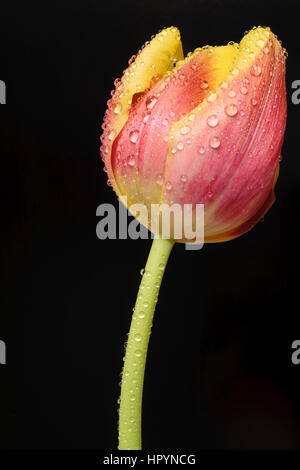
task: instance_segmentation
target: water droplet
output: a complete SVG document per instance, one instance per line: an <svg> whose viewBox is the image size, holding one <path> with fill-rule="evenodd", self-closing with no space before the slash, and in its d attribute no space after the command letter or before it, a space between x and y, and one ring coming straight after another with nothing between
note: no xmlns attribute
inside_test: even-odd
<svg viewBox="0 0 300 470"><path fill-rule="evenodd" d="M187 178L186 175L181 175L180 180L182 183L186 183L187 182Z"/></svg>
<svg viewBox="0 0 300 470"><path fill-rule="evenodd" d="M129 166L133 167L135 164L135 157L134 155L130 155L127 159L127 162Z"/></svg>
<svg viewBox="0 0 300 470"><path fill-rule="evenodd" d="M243 85L240 89L241 94L246 95L248 92L248 88L244 86Z"/></svg>
<svg viewBox="0 0 300 470"><path fill-rule="evenodd" d="M139 131L138 130L134 130L130 132L129 137L130 141L135 144L137 142L139 134Z"/></svg>
<svg viewBox="0 0 300 470"><path fill-rule="evenodd" d="M232 104L225 106L225 112L228 116L233 117L238 113L238 110L236 105Z"/></svg>
<svg viewBox="0 0 300 470"><path fill-rule="evenodd" d="M152 109L156 103L157 102L157 98L154 96L149 96L146 100L146 106L148 110L152 110Z"/></svg>
<svg viewBox="0 0 300 470"><path fill-rule="evenodd" d="M219 121L218 122L218 117L215 115L210 115L207 119L207 123L209 127L215 127L217 126Z"/></svg>
<svg viewBox="0 0 300 470"><path fill-rule="evenodd" d="M166 190L169 191L172 189L172 183L168 181L166 183Z"/></svg>
<svg viewBox="0 0 300 470"><path fill-rule="evenodd" d="M138 315L139 318L142 319L146 316L145 315L144 312L140 312Z"/></svg>
<svg viewBox="0 0 300 470"><path fill-rule="evenodd" d="M205 81L202 81L201 85L200 83L200 88L203 89L207 89L209 85L208 85L207 81L203 80Z"/></svg>
<svg viewBox="0 0 300 470"><path fill-rule="evenodd" d="M261 76L261 67L258 65L254 64L254 66L253 64L250 70L250 72L253 76L258 77L260 74Z"/></svg>
<svg viewBox="0 0 300 470"><path fill-rule="evenodd" d="M143 306L145 307L143 308L147 308L149 305L149 303L148 302L144 302Z"/></svg>
<svg viewBox="0 0 300 470"><path fill-rule="evenodd" d="M167 126L169 121L167 120L169 119L164 119L162 122L163 125L166 126Z"/></svg>
<svg viewBox="0 0 300 470"><path fill-rule="evenodd" d="M202 146L200 146L198 150L198 151L202 156L205 152L205 148Z"/></svg>
<svg viewBox="0 0 300 470"><path fill-rule="evenodd" d="M236 92L234 90L230 90L228 93L228 95L230 98L234 98L236 96Z"/></svg>
<svg viewBox="0 0 300 470"><path fill-rule="evenodd" d="M116 134L117 133L113 130L109 133L108 138L110 141L113 140Z"/></svg>
<svg viewBox="0 0 300 470"><path fill-rule="evenodd" d="M181 134L184 135L188 134L190 130L191 129L187 126L183 126L181 130Z"/></svg>
<svg viewBox="0 0 300 470"><path fill-rule="evenodd" d="M256 106L257 104L257 100L253 99L251 101L253 106Z"/></svg>
<svg viewBox="0 0 300 470"><path fill-rule="evenodd" d="M184 144L181 142L180 141L177 145L177 149L180 150L182 150L184 148Z"/></svg>
<svg viewBox="0 0 300 470"><path fill-rule="evenodd" d="M122 108L122 107L121 103L117 103L114 107L114 114L119 114L121 112Z"/></svg>
<svg viewBox="0 0 300 470"><path fill-rule="evenodd" d="M140 270L140 274L143 275L145 271L145 269L143 268Z"/></svg>
<svg viewBox="0 0 300 470"><path fill-rule="evenodd" d="M215 149L219 148L221 143L219 138L216 136L215 136L210 139L210 144L211 148Z"/></svg>
<svg viewBox="0 0 300 470"><path fill-rule="evenodd" d="M133 423L135 422L135 418L134 417L130 417L129 420L132 424Z"/></svg>
<svg viewBox="0 0 300 470"><path fill-rule="evenodd" d="M134 341L140 342L142 338L140 334L136 334L134 338L136 340Z"/></svg>
<svg viewBox="0 0 300 470"><path fill-rule="evenodd" d="M141 357L142 355L142 351L140 350L136 350L135 353L136 358L137 357Z"/></svg>
<svg viewBox="0 0 300 470"><path fill-rule="evenodd" d="M156 180L156 182L160 187L163 183L163 176L162 174L158 174Z"/></svg>
<svg viewBox="0 0 300 470"><path fill-rule="evenodd" d="M134 394L132 394L131 396L130 394L130 399L131 401L135 401L136 398Z"/></svg>

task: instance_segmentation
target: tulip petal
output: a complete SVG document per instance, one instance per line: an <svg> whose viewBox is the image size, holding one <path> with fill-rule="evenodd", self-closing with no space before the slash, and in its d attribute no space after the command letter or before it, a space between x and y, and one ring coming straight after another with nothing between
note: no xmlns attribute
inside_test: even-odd
<svg viewBox="0 0 300 470"><path fill-rule="evenodd" d="M144 48L140 50L137 56L132 58L129 62L129 67L125 70L121 79L115 81L115 90L112 99L108 101L108 108L105 115L103 128L104 130L101 140L102 144L101 151L108 175L116 190L118 189L111 170L110 153L112 144L127 120L133 97L137 93L142 92L150 86L152 77L162 75L173 67L174 62L183 58L182 46L178 29L174 27L170 27L163 30L154 37L150 42L145 44Z"/></svg>
<svg viewBox="0 0 300 470"><path fill-rule="evenodd" d="M281 46L276 38L268 29L257 28L246 35L241 42L238 54L234 58L231 70L224 83L220 83L216 93L210 95L191 112L195 117L191 123L188 115L173 125L168 139L177 150L173 155L171 146L169 146L165 170L166 185L164 189L164 202L172 202L198 204L202 202L205 206L205 241L224 241L235 237L248 230L253 221L270 206L273 199L272 186L282 144L286 118L285 77L285 61ZM189 124L190 132L183 138L181 130Z"/></svg>

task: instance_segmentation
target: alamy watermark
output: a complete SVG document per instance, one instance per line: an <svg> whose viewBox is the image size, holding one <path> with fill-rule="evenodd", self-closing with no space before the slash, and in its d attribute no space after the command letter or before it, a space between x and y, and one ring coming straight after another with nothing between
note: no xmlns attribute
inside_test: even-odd
<svg viewBox="0 0 300 470"><path fill-rule="evenodd" d="M292 353L291 360L294 365L296 365L300 364L300 340L294 340L291 346L295 351Z"/></svg>
<svg viewBox="0 0 300 470"><path fill-rule="evenodd" d="M300 102L300 80L294 80L291 85L292 89L296 90L292 93L291 99L293 104L298 105Z"/></svg>
<svg viewBox="0 0 300 470"><path fill-rule="evenodd" d="M149 210L145 204L134 204L130 206L127 205L127 199L125 196L119 199L118 215L115 207L111 204L105 203L98 206L95 215L101 218L96 227L96 233L98 238L102 240L107 239L144 239L155 238L154 234L159 233L161 237L165 239L184 240L186 250L198 250L203 247L204 239L204 204L185 204L182 206L179 204L151 204ZM128 211L135 218L128 222ZM146 228L151 227L151 232Z"/></svg>
<svg viewBox="0 0 300 470"><path fill-rule="evenodd" d="M0 80L0 104L6 104L6 86L4 81Z"/></svg>
<svg viewBox="0 0 300 470"><path fill-rule="evenodd" d="M5 365L6 363L6 345L4 341L2 340L0 340L0 365Z"/></svg>

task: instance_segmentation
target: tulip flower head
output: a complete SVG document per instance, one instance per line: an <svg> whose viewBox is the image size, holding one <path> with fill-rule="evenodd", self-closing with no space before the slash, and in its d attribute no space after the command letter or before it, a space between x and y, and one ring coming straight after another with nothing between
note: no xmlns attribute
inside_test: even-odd
<svg viewBox="0 0 300 470"><path fill-rule="evenodd" d="M204 204L205 223L204 232L205 242L216 242L230 240L250 230L264 215L274 201L274 188L279 170L279 164L286 122L285 52L275 35L267 28L254 28L244 36L240 44L230 43L226 46L198 48L184 59L179 31L174 26L161 31L132 58L121 79L115 81L115 90L109 102L104 121L101 151L110 183L120 198L126 196L128 205L143 204L151 213L151 204L190 204L194 208L198 204ZM158 229L152 226L150 218L139 220L155 234ZM184 238L175 241L185 242Z"/></svg>

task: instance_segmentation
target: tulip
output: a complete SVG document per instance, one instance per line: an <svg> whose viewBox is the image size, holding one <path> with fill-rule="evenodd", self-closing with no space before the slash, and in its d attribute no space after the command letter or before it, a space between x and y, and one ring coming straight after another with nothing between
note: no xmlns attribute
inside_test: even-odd
<svg viewBox="0 0 300 470"><path fill-rule="evenodd" d="M262 218L274 201L274 187L277 177L286 119L285 72L285 55L280 43L270 29L258 27L246 34L240 44L230 43L226 46L200 48L183 58L179 31L175 28L169 28L162 31L132 59L121 80L115 82L116 90L108 104L102 139L102 154L110 182L119 197L126 196L128 204L144 204L150 214L151 204L201 204L205 206L205 242L216 242L230 240L246 232ZM155 232L150 220L140 220L144 225Z"/></svg>
<svg viewBox="0 0 300 470"><path fill-rule="evenodd" d="M172 27L161 31L132 58L121 79L115 81L115 88L104 119L101 151L109 181L119 198L126 196L128 205L143 204L150 214L152 204L191 204L194 211L198 204L204 204L204 242L219 242L233 239L248 231L263 217L275 200L274 187L278 176L286 119L285 70L285 52L277 38L269 28L258 27L245 34L240 44L230 42L227 46L198 48L184 58L179 31ZM174 240L163 240L159 228L151 226L151 219L140 217L140 221L157 236L152 245L135 308L126 353L121 393L119 432L119 445L121 449L141 449L141 406L145 360L155 304L161 280ZM175 241L187 242L183 235ZM136 387L132 386L132 379L137 379Z"/></svg>

